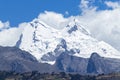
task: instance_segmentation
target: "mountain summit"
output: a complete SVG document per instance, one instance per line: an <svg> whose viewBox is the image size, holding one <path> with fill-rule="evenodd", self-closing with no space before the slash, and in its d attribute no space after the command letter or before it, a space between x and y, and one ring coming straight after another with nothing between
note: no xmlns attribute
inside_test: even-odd
<svg viewBox="0 0 120 80"><path fill-rule="evenodd" d="M21 72L30 71L34 71L34 70L42 72L70 72L84 74L99 74L104 73L119 72L120 70L120 55L118 51L108 44L103 41L99 41L94 38L90 35L93 35L81 25L80 26L79 21L75 20L68 22L65 23L65 25L61 24L61 26L66 26L62 29L56 29L51 26L50 26L42 21L38 18L39 19L35 19L31 22L27 23L22 27L17 28L19 29L13 28L7 29L0 32L0 44L2 47L0 47L0 57L1 55L0 61L2 61L0 64L0 70ZM7 36L11 33L16 36ZM3 46L11 46L15 46L13 47L3 47Z"/></svg>
<svg viewBox="0 0 120 80"><path fill-rule="evenodd" d="M56 62L56 59L60 54L65 53L69 55L79 57L86 58L90 58L91 54L95 52L99 54L101 57L112 58L116 58L120 59L120 52L115 49L104 41L99 41L92 37L90 32L81 25L79 21L75 19L71 21L67 21L61 24L60 25L61 27L65 26L63 27L65 28L59 29L52 28L55 26L49 26L49 24L47 24L39 19L40 18L37 18L32 21L27 23L22 27L16 28L12 28L4 30L0 32L0 46L15 46L19 48L28 52L34 56L39 62L53 64ZM7 35L12 34L12 37Z"/></svg>
<svg viewBox="0 0 120 80"><path fill-rule="evenodd" d="M27 23L27 24L24 28L19 39L16 43L16 46L23 50L27 51L35 57L39 62L53 64L55 63L57 57L62 53L65 53L74 56L86 58L90 58L91 54L95 52L98 53L99 53L100 56L110 58L120 58L120 55L118 51L108 44L103 41L99 41L93 38L91 35L88 30L86 30L82 25L81 26L77 20L74 20L70 22L66 23L67 24L64 28L59 30L52 27L46 24L42 21L39 19L35 19L31 22Z"/></svg>

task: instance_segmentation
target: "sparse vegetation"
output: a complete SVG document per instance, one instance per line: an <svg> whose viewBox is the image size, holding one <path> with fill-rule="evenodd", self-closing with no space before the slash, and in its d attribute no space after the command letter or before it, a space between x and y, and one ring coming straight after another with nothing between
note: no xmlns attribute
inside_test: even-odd
<svg viewBox="0 0 120 80"><path fill-rule="evenodd" d="M101 74L96 76L92 75L87 75L73 74L63 72L57 73L51 72L53 73L40 73L36 71L31 72L21 73L11 72L1 71L0 74L0 80L120 80L120 73L114 73L108 74L104 75L106 74Z"/></svg>

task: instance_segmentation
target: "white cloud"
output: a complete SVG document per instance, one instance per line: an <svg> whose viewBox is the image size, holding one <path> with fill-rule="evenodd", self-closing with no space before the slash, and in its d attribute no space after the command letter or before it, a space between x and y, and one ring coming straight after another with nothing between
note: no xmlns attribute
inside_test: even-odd
<svg viewBox="0 0 120 80"><path fill-rule="evenodd" d="M4 23L1 21L0 22L0 30L5 29L10 27L9 24L9 22L8 21Z"/></svg>
<svg viewBox="0 0 120 80"><path fill-rule="evenodd" d="M38 18L43 21L49 25L59 29L59 28L63 28L59 25L63 24L65 24L63 23L67 21L66 17L65 19L63 15L58 13L45 11L45 12L40 14Z"/></svg>
<svg viewBox="0 0 120 80"><path fill-rule="evenodd" d="M120 4L116 2L112 2L108 1L110 2L105 2L105 4L109 7L113 9L111 10L106 10L96 11L97 7L88 8L86 7L87 8L82 10L85 10L85 14L84 12L81 16L76 16L76 18L78 18L81 24L89 29L91 32L97 39L106 41L107 42L116 48L120 50L120 44L119 46L120 42ZM87 1L85 6L87 6L87 4L89 4Z"/></svg>
<svg viewBox="0 0 120 80"><path fill-rule="evenodd" d="M19 24L19 27L11 27L7 29L2 29L2 31L0 33L0 45L5 46L15 46L16 42L18 41L23 30L26 25L26 23L23 23ZM7 23L6 25L8 25ZM5 25L5 24L4 23L4 25Z"/></svg>
<svg viewBox="0 0 120 80"><path fill-rule="evenodd" d="M79 7L82 9L90 8L88 7L89 1L87 0L81 0Z"/></svg>
<svg viewBox="0 0 120 80"><path fill-rule="evenodd" d="M109 7L114 8L112 9L116 8L120 8L120 4L117 2L106 1L105 4Z"/></svg>
<svg viewBox="0 0 120 80"><path fill-rule="evenodd" d="M67 11L64 12L66 13L64 14L69 15L69 12Z"/></svg>
<svg viewBox="0 0 120 80"><path fill-rule="evenodd" d="M0 41L0 45L5 46L14 46L15 45L16 37L19 35L17 34L19 30L16 28L9 28L11 29L7 29L0 32L0 38L1 36Z"/></svg>
<svg viewBox="0 0 120 80"><path fill-rule="evenodd" d="M91 11L96 10L97 7L96 7L91 4L95 2L95 0L81 0L79 7L82 11L82 14L86 14L87 12L93 10Z"/></svg>
<svg viewBox="0 0 120 80"><path fill-rule="evenodd" d="M4 24L0 21L0 29L3 28Z"/></svg>

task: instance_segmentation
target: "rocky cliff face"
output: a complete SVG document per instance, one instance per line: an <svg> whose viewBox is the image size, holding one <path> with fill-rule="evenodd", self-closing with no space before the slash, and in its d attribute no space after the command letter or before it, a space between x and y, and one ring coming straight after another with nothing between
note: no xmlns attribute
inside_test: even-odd
<svg viewBox="0 0 120 80"><path fill-rule="evenodd" d="M80 73L86 73L87 66L88 62L88 60L89 59L85 58L80 57L82 58L78 57L72 56L65 53L62 53L57 59L55 65L59 70L67 72Z"/></svg>
<svg viewBox="0 0 120 80"><path fill-rule="evenodd" d="M87 74L91 73L94 74L107 73L116 72L120 71L120 59L105 58L100 56L100 55L97 54L99 53L93 53L90 58L86 58L78 57L68 54L69 52L70 51L63 52L57 57L56 62L52 65L45 63L41 63L37 61L35 57L32 56L32 55L25 51L23 51L15 47L0 47L0 70L3 71L5 70L6 71L24 72L36 71L40 71L41 73L46 72L67 72L74 73Z"/></svg>
<svg viewBox="0 0 120 80"><path fill-rule="evenodd" d="M100 56L96 53L93 53L90 58L88 62L87 71L87 73L107 73L116 72L120 71L119 66L120 68L120 59L119 59L105 58Z"/></svg>
<svg viewBox="0 0 120 80"><path fill-rule="evenodd" d="M58 69L62 71L69 72L79 73L86 74L86 73L89 74L99 74L106 73L119 72L120 70L120 59L118 59L106 58L102 57L96 53L92 53L91 57L89 58L82 58L74 56L68 55L64 53L58 57L56 61L55 65Z"/></svg>
<svg viewBox="0 0 120 80"><path fill-rule="evenodd" d="M42 64L37 61L35 57L32 56L32 55L25 51L23 51L15 47L0 47L0 70L2 71L6 70L4 71L10 71L21 72L36 71L36 70L39 71L43 72L44 71L48 71L45 69L49 68L49 65L47 64Z"/></svg>

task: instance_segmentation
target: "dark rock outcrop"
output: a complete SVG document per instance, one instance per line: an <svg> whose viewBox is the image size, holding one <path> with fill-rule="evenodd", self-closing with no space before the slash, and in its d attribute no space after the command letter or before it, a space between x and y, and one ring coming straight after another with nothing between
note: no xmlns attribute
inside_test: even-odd
<svg viewBox="0 0 120 80"><path fill-rule="evenodd" d="M97 74L106 73L116 72L120 71L120 59L119 59L105 58L100 56L96 53L93 53L90 58L88 62L87 71L87 73L99 73Z"/></svg>
<svg viewBox="0 0 120 80"><path fill-rule="evenodd" d="M47 64L39 63L32 55L27 52L21 50L15 47L0 47L0 71L13 71L18 72L22 72L37 71L46 72L50 71L46 69L49 69L49 65Z"/></svg>
<svg viewBox="0 0 120 80"><path fill-rule="evenodd" d="M89 58L84 58L73 56L70 55L66 53L62 53L57 59L55 65L56 68L61 71L68 72L84 74L99 74L106 73L104 74L115 72L119 72L120 70L120 59L106 58L102 57L99 55L97 54L99 53L92 53L91 57Z"/></svg>
<svg viewBox="0 0 120 80"><path fill-rule="evenodd" d="M80 73L86 73L87 66L88 60L89 59L77 57L69 55L65 53L62 53L57 59L55 65L59 70L67 72Z"/></svg>
<svg viewBox="0 0 120 80"><path fill-rule="evenodd" d="M120 59L105 58L98 55L98 53L93 53L90 58L86 58L78 57L68 54L70 53L70 51L66 51L61 53L56 59L56 63L54 65L50 65L45 63L41 63L37 61L35 57L32 56L32 55L25 51L23 51L15 47L0 47L0 71L11 71L20 72L24 72L39 71L40 73L49 72L65 72L72 73L89 74L99 74L103 73L107 74L105 73L119 72L120 70Z"/></svg>

